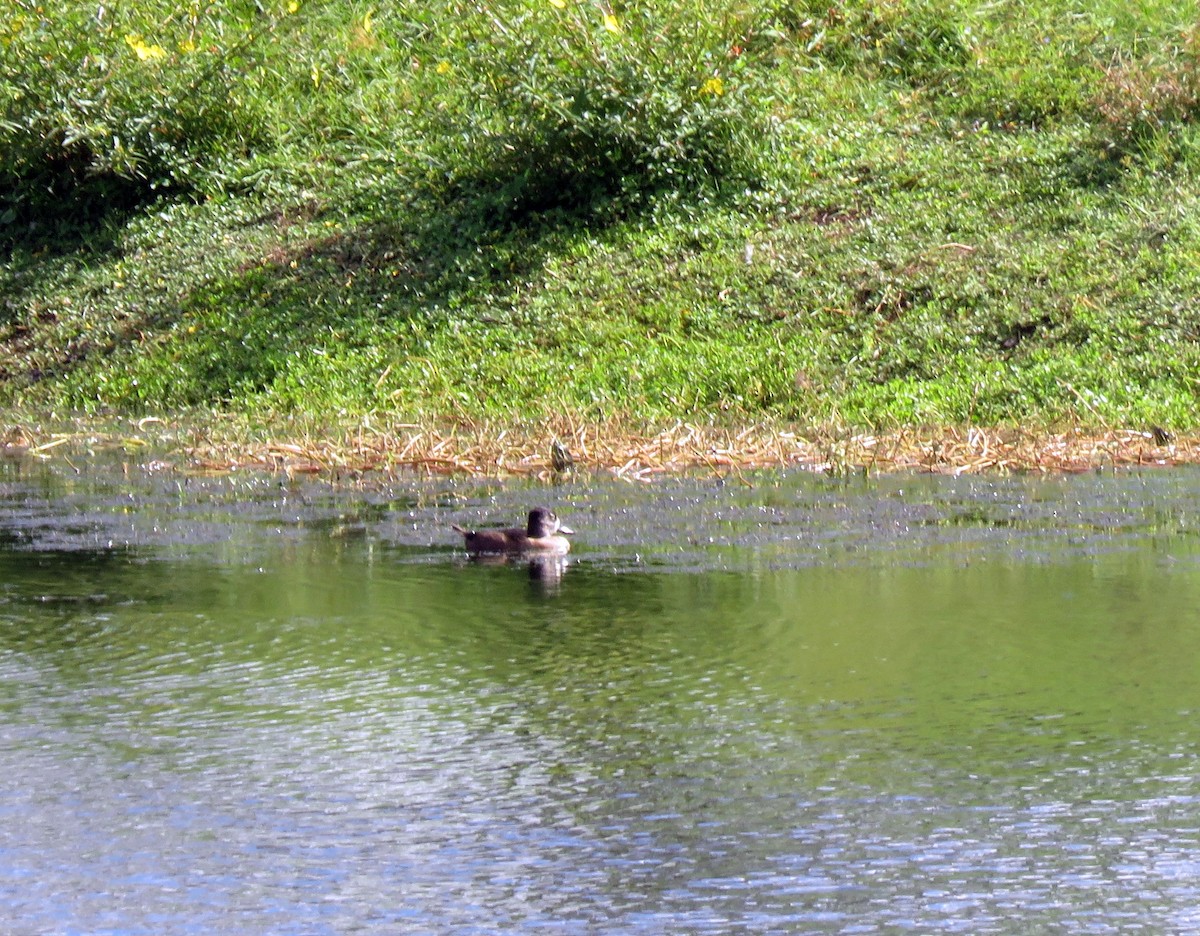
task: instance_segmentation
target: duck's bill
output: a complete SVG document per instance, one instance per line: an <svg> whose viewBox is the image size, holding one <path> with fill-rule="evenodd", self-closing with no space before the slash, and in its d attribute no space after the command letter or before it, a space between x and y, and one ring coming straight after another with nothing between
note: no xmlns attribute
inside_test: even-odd
<svg viewBox="0 0 1200 936"><path fill-rule="evenodd" d="M575 531L570 528L566 526L560 525L557 532L563 534L573 535Z"/></svg>

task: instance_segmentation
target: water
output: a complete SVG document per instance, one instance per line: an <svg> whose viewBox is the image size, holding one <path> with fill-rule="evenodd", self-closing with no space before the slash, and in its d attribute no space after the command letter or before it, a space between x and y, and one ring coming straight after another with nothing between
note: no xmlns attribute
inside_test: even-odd
<svg viewBox="0 0 1200 936"><path fill-rule="evenodd" d="M979 479L904 477L844 483L803 475L664 479L649 486L587 478L560 487L411 478L380 485L290 483L266 476L193 477L163 466L55 467L0 461L0 931L19 934L332 933L1034 933L1182 932L1200 930L1200 657L1197 472ZM561 570L466 562L447 524L512 521L532 502L551 503L579 533L570 565Z"/></svg>

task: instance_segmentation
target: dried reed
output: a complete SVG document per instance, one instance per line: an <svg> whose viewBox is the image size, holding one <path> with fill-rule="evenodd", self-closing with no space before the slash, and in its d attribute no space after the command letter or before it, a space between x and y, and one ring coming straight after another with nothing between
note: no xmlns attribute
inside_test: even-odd
<svg viewBox="0 0 1200 936"><path fill-rule="evenodd" d="M149 459L152 450L192 471L223 472L251 469L294 475L385 475L410 471L432 474L555 477L552 448L555 439L569 451L576 472L607 472L626 481L648 482L658 475L698 470L743 479L744 471L768 468L792 468L837 475L916 471L955 475L984 472L1077 472L1112 468L1200 463L1200 437L1174 438L1160 431L1112 430L1093 434L1080 429L1051 433L979 428L906 429L880 434L832 430L804 432L766 424L732 429L679 422L657 431L641 431L618 425L563 424L520 429L468 423L438 429L401 423L385 429L365 425L311 436L254 442L217 426L172 431L161 419L135 423L124 431L84 428L50 434L19 426L0 433L0 453L48 458L117 447Z"/></svg>
<svg viewBox="0 0 1200 936"><path fill-rule="evenodd" d="M199 466L219 471L250 467L294 473L416 471L494 476L519 475L549 478L555 475L551 446L556 439L570 452L577 472L608 472L624 480L645 482L660 474L700 470L741 477L743 471L768 468L794 468L836 475L913 471L952 474L987 472L1077 472L1109 468L1200 463L1200 437L1159 443L1153 433L1129 430L1088 433L1081 430L1042 434L984 428L904 430L883 434L797 431L759 425L736 429L699 426L681 421L653 433L617 427L577 426L494 432L487 426L460 427L447 431L410 427L397 431L375 431L299 443L273 443L239 447L218 443L194 446L187 453Z"/></svg>

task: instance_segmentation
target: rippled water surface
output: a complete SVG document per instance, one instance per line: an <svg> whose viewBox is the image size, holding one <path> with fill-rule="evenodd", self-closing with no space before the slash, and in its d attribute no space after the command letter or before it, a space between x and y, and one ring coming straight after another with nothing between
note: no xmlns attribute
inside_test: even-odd
<svg viewBox="0 0 1200 936"><path fill-rule="evenodd" d="M307 933L1091 933L1200 931L1200 474L1190 471L1038 478L891 478L846 483L802 474L662 479L648 486L588 477L557 486L411 478L368 486L254 476L194 477L167 467L0 462L0 932L39 934ZM578 533L566 568L467 563L449 526L513 522L534 502L552 504Z"/></svg>

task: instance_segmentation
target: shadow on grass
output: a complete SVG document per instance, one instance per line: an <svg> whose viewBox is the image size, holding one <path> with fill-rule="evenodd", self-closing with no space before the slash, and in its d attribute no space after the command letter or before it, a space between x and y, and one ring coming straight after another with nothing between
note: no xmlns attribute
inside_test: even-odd
<svg viewBox="0 0 1200 936"><path fill-rule="evenodd" d="M156 202L185 194L181 189L153 186L143 179L132 179L109 173L93 173L75 160L65 158L49 166L35 179L17 177L12 173L0 173L0 250L11 258L23 250L36 255L64 256L82 251L98 254L114 251L121 228L134 216Z"/></svg>
<svg viewBox="0 0 1200 936"><path fill-rule="evenodd" d="M441 189L376 191L336 213L366 219L354 227L280 246L259 260L242 265L227 278L194 291L178 310L179 322L196 323L194 328L175 330L173 356L182 377L169 388L179 404L200 405L265 390L290 366L289 358L335 342L341 350L375 346L393 336L397 349L439 330L484 321L490 326L520 325L524 312L509 298L517 284L537 279L545 262L582 234L597 235L647 207L647 197L632 199L613 191L592 188L587 199L576 198L570 186L551 179L467 179ZM151 328L162 333L172 324L158 321Z"/></svg>
<svg viewBox="0 0 1200 936"><path fill-rule="evenodd" d="M165 199L182 195L181 190L153 186L144 180L91 172L81 160L67 153L59 159L49 161L34 178L22 177L11 166L0 174L0 383L27 386L70 372L95 354L112 352L116 343L102 339L103 330L67 338L55 327L59 319L49 285L64 266L97 267L120 257L121 232L132 218ZM91 329L93 322L85 321L85 328ZM132 322L136 316L121 314Z"/></svg>

